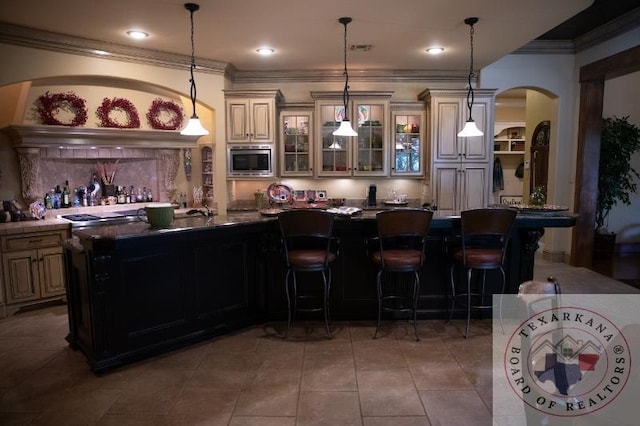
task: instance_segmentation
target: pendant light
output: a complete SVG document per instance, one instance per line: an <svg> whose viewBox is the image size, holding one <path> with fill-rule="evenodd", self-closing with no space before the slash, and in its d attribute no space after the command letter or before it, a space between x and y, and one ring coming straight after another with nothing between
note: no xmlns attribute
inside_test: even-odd
<svg viewBox="0 0 640 426"><path fill-rule="evenodd" d="M353 19L349 17L339 17L339 22L344 25L344 69L343 74L345 77L345 84L343 92L344 116L339 128L333 132L333 135L338 136L357 136L357 132L352 127L348 117L347 112L349 97L348 91L349 87L348 82L349 78L347 68L347 26Z"/></svg>
<svg viewBox="0 0 640 426"><path fill-rule="evenodd" d="M473 38L474 30L473 25L478 22L478 17L469 17L464 20L465 24L469 25L470 29L470 67L468 77L468 89L467 98L468 118L463 129L456 135L459 137L467 137L482 136L483 132L478 129L472 117L472 110L474 98L472 80L475 75L473 69Z"/></svg>
<svg viewBox="0 0 640 426"><path fill-rule="evenodd" d="M196 113L196 86L194 77L195 61L194 36L194 26L193 15L195 11L199 10L199 5L194 3L185 3L184 6L190 13L190 19L191 31L190 35L191 43L191 53L190 76L190 97L193 109L193 113L186 127L180 132L182 135L199 136L208 135L209 133L202 125Z"/></svg>

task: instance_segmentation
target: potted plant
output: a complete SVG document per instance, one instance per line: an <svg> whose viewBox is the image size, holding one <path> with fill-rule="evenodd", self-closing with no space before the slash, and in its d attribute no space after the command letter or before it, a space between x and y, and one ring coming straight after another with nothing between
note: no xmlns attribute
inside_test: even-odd
<svg viewBox="0 0 640 426"><path fill-rule="evenodd" d="M607 228L607 218L613 206L620 202L626 205L630 205L630 194L637 192L636 179L640 179L640 174L631 166L631 158L636 151L640 150L640 128L628 122L628 115L621 118L614 116L603 119L601 135L601 142L598 181L598 194L596 208L594 249L598 250L599 254L612 254L615 243L615 233L610 232Z"/></svg>

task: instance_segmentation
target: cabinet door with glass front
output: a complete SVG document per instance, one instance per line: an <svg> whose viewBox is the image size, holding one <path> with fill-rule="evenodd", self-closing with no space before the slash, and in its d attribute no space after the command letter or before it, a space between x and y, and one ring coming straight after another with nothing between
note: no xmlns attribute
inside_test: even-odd
<svg viewBox="0 0 640 426"><path fill-rule="evenodd" d="M338 128L345 114L344 104L337 103L321 102L318 108L320 142L318 153L318 160L319 168L317 174L326 176L335 175L342 176L351 175L366 176L386 174L385 127L385 119L388 109L387 102L360 102L356 101L348 105L348 117L359 136L349 137L336 136L332 134Z"/></svg>
<svg viewBox="0 0 640 426"><path fill-rule="evenodd" d="M312 157L313 146L311 130L312 128L312 112L296 111L284 111L280 113L280 154L281 176L311 176L313 173L313 155Z"/></svg>
<svg viewBox="0 0 640 426"><path fill-rule="evenodd" d="M424 112L416 111L394 111L392 114L391 130L393 135L391 145L391 175L396 176L424 176L425 172L424 129L425 116Z"/></svg>
<svg viewBox="0 0 640 426"><path fill-rule="evenodd" d="M386 171L387 155L385 139L386 118L388 110L388 104L384 102L355 101L352 116L352 122L357 122L357 130L358 136L353 138L356 140L357 147L354 150L354 156L353 167L354 175L385 175Z"/></svg>

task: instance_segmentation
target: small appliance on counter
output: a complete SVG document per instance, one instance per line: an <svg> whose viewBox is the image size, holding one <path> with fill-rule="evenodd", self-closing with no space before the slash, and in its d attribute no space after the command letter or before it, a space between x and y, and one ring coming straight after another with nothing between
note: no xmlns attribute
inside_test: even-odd
<svg viewBox="0 0 640 426"><path fill-rule="evenodd" d="M377 193L377 189L376 185L373 184L369 186L368 194L368 198L367 205L370 206L376 206L377 202L377 198L376 193Z"/></svg>

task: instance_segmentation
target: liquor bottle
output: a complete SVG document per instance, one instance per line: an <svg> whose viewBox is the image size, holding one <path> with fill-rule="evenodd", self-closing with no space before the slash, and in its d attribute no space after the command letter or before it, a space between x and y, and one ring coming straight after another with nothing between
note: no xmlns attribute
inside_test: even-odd
<svg viewBox="0 0 640 426"><path fill-rule="evenodd" d="M124 188L123 186L118 186L117 189L117 203L120 204L125 204L126 202L126 198Z"/></svg>
<svg viewBox="0 0 640 426"><path fill-rule="evenodd" d="M153 202L153 196L151 190L151 188L149 188L147 192L147 201L149 202Z"/></svg>
<svg viewBox="0 0 640 426"><path fill-rule="evenodd" d="M143 187L142 192L142 201L144 202L148 202L148 195L147 188L145 187Z"/></svg>
<svg viewBox="0 0 640 426"><path fill-rule="evenodd" d="M46 193L45 194L44 200L45 202L45 208L48 210L53 209L53 200L52 195L48 192ZM51 190L51 193L53 193L53 190Z"/></svg>

